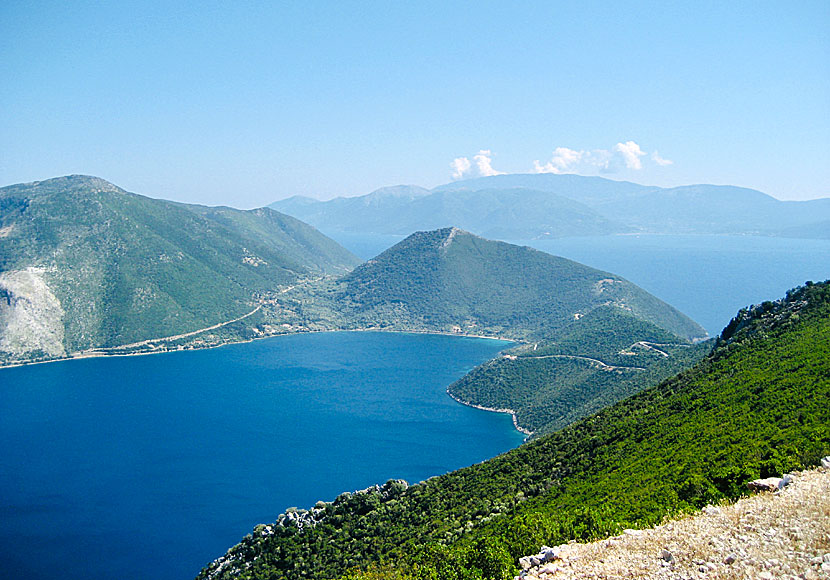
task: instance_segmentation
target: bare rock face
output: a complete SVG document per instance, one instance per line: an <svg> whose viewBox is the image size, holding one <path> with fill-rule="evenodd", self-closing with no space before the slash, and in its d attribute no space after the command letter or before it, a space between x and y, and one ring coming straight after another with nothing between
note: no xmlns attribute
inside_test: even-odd
<svg viewBox="0 0 830 580"><path fill-rule="evenodd" d="M17 357L39 352L52 356L64 356L64 325L63 320L65 313L60 302L51 290L44 279L44 269L31 267L24 270L12 270L0 273L0 350Z"/></svg>
<svg viewBox="0 0 830 580"><path fill-rule="evenodd" d="M770 478L758 479L748 482L746 485L749 490L754 492L773 491L778 490L781 478L771 477Z"/></svg>
<svg viewBox="0 0 830 580"><path fill-rule="evenodd" d="M714 579L816 580L830 577L830 471L825 467L773 479L789 483L776 492L751 495L731 505L723 504L693 517L683 517L637 533L627 530L615 537L586 544L572 543L542 550L539 554L520 559L522 570L515 580L588 580L626 578L638 578L644 580ZM557 555L555 562L547 563L542 561L547 549Z"/></svg>

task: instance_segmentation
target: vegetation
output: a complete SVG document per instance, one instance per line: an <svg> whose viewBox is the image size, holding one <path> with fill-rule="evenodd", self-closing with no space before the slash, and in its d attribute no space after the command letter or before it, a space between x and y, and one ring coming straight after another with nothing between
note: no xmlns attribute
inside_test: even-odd
<svg viewBox="0 0 830 580"><path fill-rule="evenodd" d="M536 436L554 431L639 391L646 389L692 366L711 350L711 341L692 344L658 327L617 308L602 306L553 333L553 338L513 349L503 357L486 362L449 387L448 391L455 399L490 408L514 410L518 425Z"/></svg>
<svg viewBox="0 0 830 580"><path fill-rule="evenodd" d="M121 345L151 338L169 336L209 326L241 316L256 307L255 293L275 290L310 276L345 272L360 260L306 224L271 210L244 211L179 204L128 193L103 180L79 175L0 188L0 273L26 271L38 286L0 281L6 310L19 306L37 323L43 315L44 292L54 296L63 314L48 323L53 327L59 323L65 352ZM6 360L38 355L24 350L26 337L19 337L17 352L4 352Z"/></svg>
<svg viewBox="0 0 830 580"><path fill-rule="evenodd" d="M268 209L248 211L172 203L130 194L98 178L76 176L2 188L3 269L0 273L0 330L1 362L55 358L82 351L115 354L201 347L289 332L343 329L377 329L477 334L535 341L539 354L559 352L614 361L619 350L642 340L681 343L704 334L703 329L668 305L617 276L527 248L483 239L454 228L417 233L349 274L336 278L357 261L335 243L297 220ZM650 381L635 380L630 371L605 372L583 358L499 361L472 374L452 394L472 404L516 408L522 425L540 433L566 424L660 379L694 358L673 355L668 363L639 350L617 366L631 365L632 356L648 364ZM424 197L425 191L397 188L376 193L378 203L391 196L400 203Z"/></svg>
<svg viewBox="0 0 830 580"><path fill-rule="evenodd" d="M493 459L408 487L395 481L361 492L342 495L330 503L320 502L309 512L284 514L275 525L261 527L200 573L200 578L310 578L491 579L511 577L517 557L572 539L587 539L615 533L622 528L653 525L667 515L741 495L745 481L814 465L830 445L830 281L794 289L783 299L742 311L723 332L712 352L695 367L562 430L540 438Z"/></svg>
<svg viewBox="0 0 830 580"><path fill-rule="evenodd" d="M614 306L685 339L706 336L701 327L667 304L620 277L526 247L486 240L455 228L447 228L429 232L418 232L344 276L332 296L355 324L361 326L425 328L474 334L501 335L523 339L543 339L600 306Z"/></svg>

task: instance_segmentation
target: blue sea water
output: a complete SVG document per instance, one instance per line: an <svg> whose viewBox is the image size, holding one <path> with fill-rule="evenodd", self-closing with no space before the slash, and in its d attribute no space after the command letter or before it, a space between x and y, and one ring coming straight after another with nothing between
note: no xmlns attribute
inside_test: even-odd
<svg viewBox="0 0 830 580"><path fill-rule="evenodd" d="M586 237L517 242L623 276L676 308L699 323L713 336L718 335L740 309L746 306L783 297L786 291L809 280L822 281L830 278L830 240L819 240L730 235L660 235L654 234Z"/></svg>
<svg viewBox="0 0 830 580"><path fill-rule="evenodd" d="M540 240L510 240L511 243L529 246L625 277L681 311L699 323L713 336L718 335L740 308L748 305L782 297L786 291L809 280L822 281L830 278L830 240L818 240L734 235L673 235L644 234L634 235L595 236ZM371 258L399 241L402 236L327 232L335 239L363 259Z"/></svg>
<svg viewBox="0 0 830 580"><path fill-rule="evenodd" d="M331 500L339 494L398 477L414 482L492 457L522 443L508 415L475 410L456 403L445 394L445 387L510 343L462 337L382 333L324 333L280 337L208 350L133 357L76 360L0 370L0 575L5 578L166 579L190 578L259 523L270 522L289 506L310 507L318 500Z"/></svg>

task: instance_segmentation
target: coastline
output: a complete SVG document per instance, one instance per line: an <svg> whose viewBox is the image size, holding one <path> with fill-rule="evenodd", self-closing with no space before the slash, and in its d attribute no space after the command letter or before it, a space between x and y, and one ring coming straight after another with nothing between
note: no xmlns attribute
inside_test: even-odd
<svg viewBox="0 0 830 580"><path fill-rule="evenodd" d="M389 332L405 334L423 334L443 336L451 336L492 340L516 343L525 342L519 339L497 336L480 335L432 330L404 329L385 329L369 327L371 328L339 328L293 331L263 335L247 339L232 340L214 344L174 348L163 347L150 350L139 350L132 352L107 352L129 347L133 345L122 345L114 347L105 347L74 352L63 356L43 360L23 361L16 361L5 364L0 364L0 371L7 368L15 368L27 366L93 358L140 356L218 348L235 344L243 344L265 339L302 334L333 332ZM133 344L145 344L169 341L173 336L156 339L150 339ZM186 334L190 337L210 329L203 329ZM229 323L223 323L211 328L212 329Z"/></svg>
<svg viewBox="0 0 830 580"><path fill-rule="evenodd" d="M16 362L0 365L0 372L5 369L75 360L97 358L142 356L218 348L236 344L243 344L265 339L304 334L334 332L388 332L406 334L419 334L471 338L493 340L512 343L523 343L523 340L499 336L492 336L453 332L444 332L436 330L402 329L384 329L369 327L369 328L302 330L291 332L277 333L245 339L229 341L215 344L195 346L180 348L170 348L164 347L150 350L131 352L110 352L92 349L71 353L62 357L36 361ZM485 411L510 414L514 428L528 438L534 433L519 425L515 410L504 408L493 408L475 404L462 400L451 393L448 386L445 393L456 402L465 406ZM163 342L173 337L142 341L134 344L148 344L156 341ZM128 347L132 345L124 345L116 347L110 347L111 350ZM186 335L193 336L202 332L197 331ZM214 329L228 323L223 323L210 329ZM242 318L249 316L252 312Z"/></svg>
<svg viewBox="0 0 830 580"><path fill-rule="evenodd" d="M532 435L534 432L520 426L518 423L516 411L506 408L495 408L479 405L464 401L450 392L448 387L446 391L447 395L456 402L469 407L481 410L499 413L507 413L511 414L513 424L514 428L528 437Z"/></svg>

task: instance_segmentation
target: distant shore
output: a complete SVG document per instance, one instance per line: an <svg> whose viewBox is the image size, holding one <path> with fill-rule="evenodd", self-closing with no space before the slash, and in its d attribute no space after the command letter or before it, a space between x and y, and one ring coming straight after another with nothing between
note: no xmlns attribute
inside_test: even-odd
<svg viewBox="0 0 830 580"><path fill-rule="evenodd" d="M239 340L201 346L194 346L182 348L170 348L164 347L153 350L130 352L110 352L92 349L69 354L63 357L44 360L17 362L0 365L0 372L4 369L66 361L96 358L141 356L218 348L229 345L250 343L258 340L304 334L334 332L379 332L407 334L419 334L471 338L493 340L505 342L519 343L524 341L513 338L431 330L419 330L415 329L399 330L371 328L306 330L265 335L245 340ZM513 425L516 430L529 437L533 432L520 426L515 411L511 409L492 408L474 404L460 399L452 394L447 388L446 393L457 403L473 408L486 411L511 414ZM154 341L148 340L141 343L146 344ZM110 347L114 349L125 347Z"/></svg>
<svg viewBox="0 0 830 580"><path fill-rule="evenodd" d="M209 349L236 344L243 344L264 339L302 334L336 332L388 332L406 334L422 334L444 336L451 336L492 340L517 343L523 342L522 340L508 337L480 335L447 331L410 329L370 328L339 328L312 330L302 330L262 335L248 339L232 340L217 343L179 348L162 347L150 350L138 350L131 352L107 352L125 348L129 348L136 344L146 344L169 341L171 337L144 340L139 343L74 352L60 357L28 361L16 361L0 365L0 369L11 368L33 365L92 358L138 356ZM196 331L192 333L186 333L189 337L200 332Z"/></svg>

